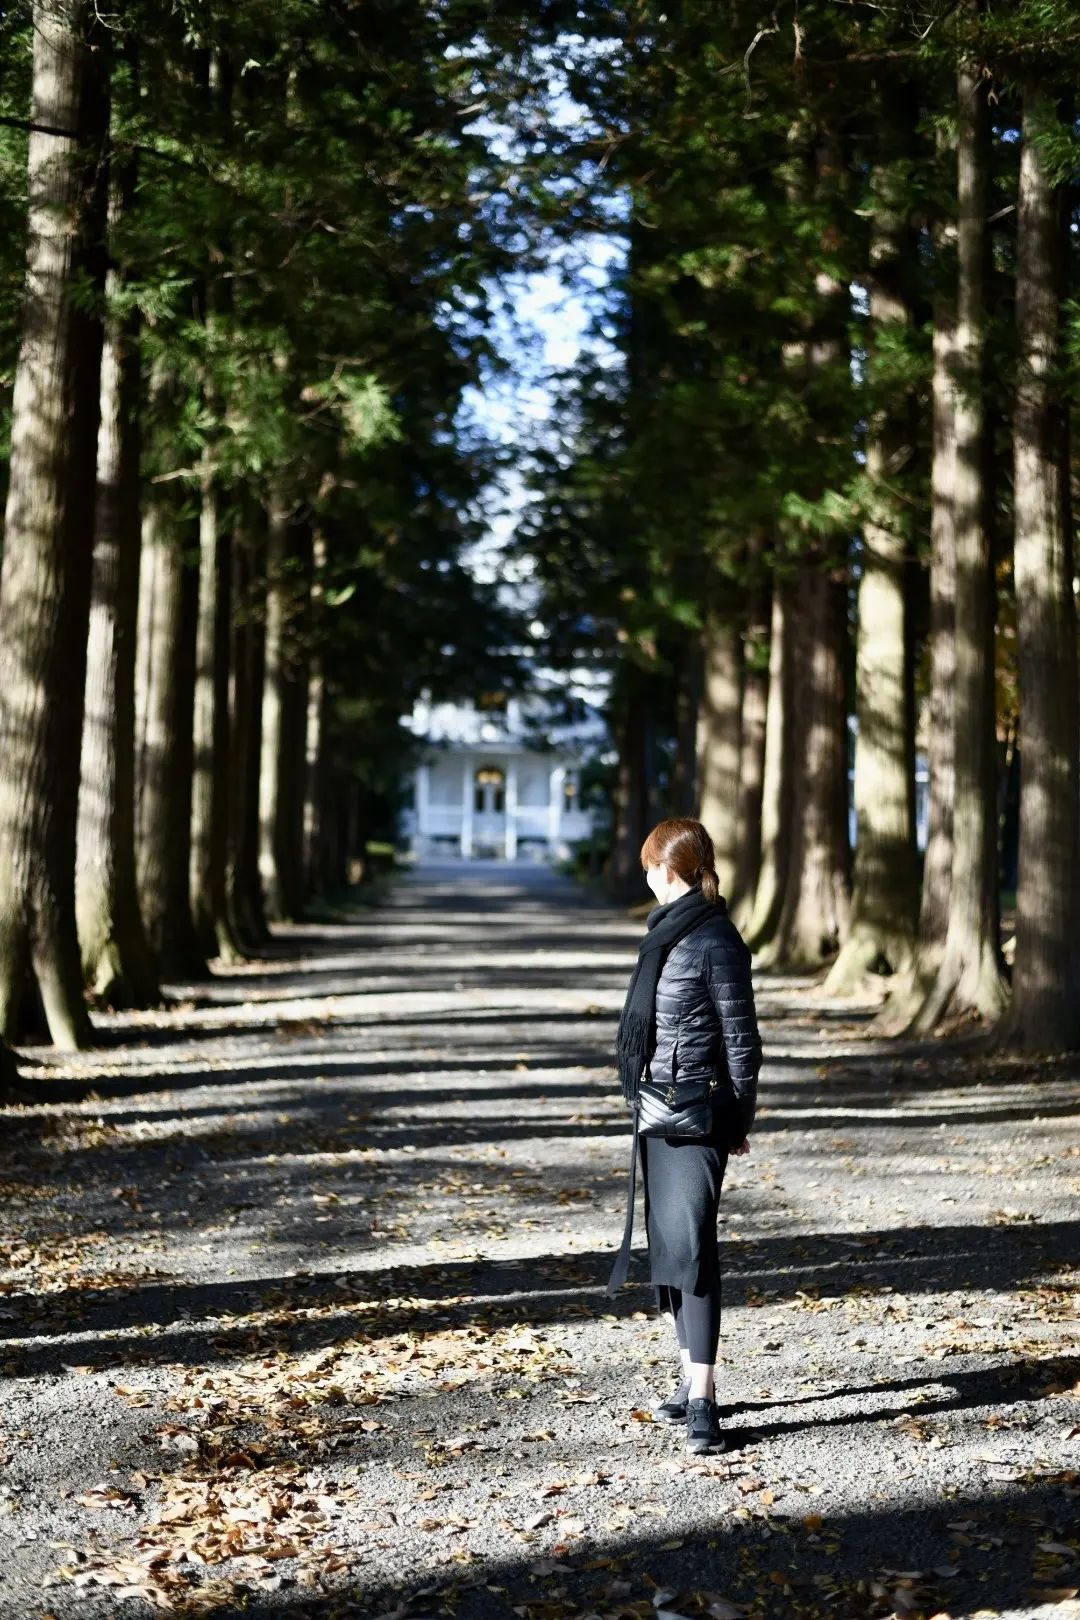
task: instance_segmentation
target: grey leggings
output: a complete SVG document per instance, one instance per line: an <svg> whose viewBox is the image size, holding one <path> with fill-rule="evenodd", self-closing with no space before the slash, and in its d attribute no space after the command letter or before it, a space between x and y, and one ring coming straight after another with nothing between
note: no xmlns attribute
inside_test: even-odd
<svg viewBox="0 0 1080 1620"><path fill-rule="evenodd" d="M721 1291L718 1283L703 1296L687 1293L665 1284L657 1288L659 1309L668 1310L673 1317L680 1348L688 1351L692 1363L710 1365L716 1362L721 1322Z"/></svg>

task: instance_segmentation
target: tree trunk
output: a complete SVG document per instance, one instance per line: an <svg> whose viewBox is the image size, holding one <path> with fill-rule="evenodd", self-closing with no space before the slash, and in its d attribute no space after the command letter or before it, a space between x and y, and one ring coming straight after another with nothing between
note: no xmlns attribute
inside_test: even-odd
<svg viewBox="0 0 1080 1620"><path fill-rule="evenodd" d="M221 485L212 464L226 405L211 374L203 384L204 406L216 424L204 447L200 494L200 558L194 711L194 770L192 796L191 912L202 951L230 963L242 959L229 908L229 871L232 781L230 695L232 595L232 547L230 530L223 521ZM233 61L228 50L218 49L209 57L207 83L210 115L225 150L232 146ZM214 270L206 284L202 313L208 328L233 311L233 284L230 275ZM230 254L228 225L224 225L220 255L228 266Z"/></svg>
<svg viewBox="0 0 1080 1620"><path fill-rule="evenodd" d="M304 818L308 697L308 664L301 645L301 598L309 588L311 536L290 523L281 496L273 496L268 508L267 567L264 674L260 766L260 864L267 916L274 920L299 919L304 906Z"/></svg>
<svg viewBox="0 0 1080 1620"><path fill-rule="evenodd" d="M911 247L904 204L905 168L902 149L907 108L885 121L898 140L889 142L872 178L873 212L870 253L871 385L877 395L867 426L865 498L856 655L856 709L858 725L854 772L856 836L850 931L824 985L828 994L852 994L870 972L898 973L909 965L914 945L916 877L909 771L911 753L904 578L908 545L906 510L894 483L913 452L912 402L906 380L889 377L890 342L911 323L906 281Z"/></svg>
<svg viewBox="0 0 1080 1620"><path fill-rule="evenodd" d="M847 542L806 527L796 578L799 625L791 644L792 778L791 842L780 918L774 936L760 951L760 962L816 969L844 943L850 916L850 867L848 830L846 676L847 628ZM814 300L804 318L803 341L788 345L788 368L803 370L807 411L812 423L809 496L820 502L828 490L832 453L820 445L830 437L821 425L835 415L837 397L845 392L851 363L847 331L849 296L846 286L832 271L838 229L831 215L843 187L844 165L835 131L825 129L805 145L797 129L791 136L804 148L805 164L794 169L792 189L826 211L821 233L821 255L813 265Z"/></svg>
<svg viewBox="0 0 1080 1620"><path fill-rule="evenodd" d="M930 607L930 679L927 758L929 784L926 840L916 947L910 972L890 990L889 1001L877 1027L892 1034L909 1026L935 982L947 934L951 888L953 811L955 792L954 755L955 606L956 572L954 505L956 474L956 384L954 375L956 331L955 227L950 221L936 231L939 285L933 302L933 326Z"/></svg>
<svg viewBox="0 0 1080 1620"><path fill-rule="evenodd" d="M107 317L102 357L92 589L81 766L76 875L76 912L84 976L98 1000L114 1007L151 1006L160 1001L160 991L139 907L135 863L135 665L140 565L140 364L137 314L126 317L113 313ZM122 183L114 175L113 216L119 219L133 192L134 176L130 164ZM120 290L120 271L110 269L106 292L114 298Z"/></svg>
<svg viewBox="0 0 1080 1620"><path fill-rule="evenodd" d="M33 81L28 159L29 207L21 339L12 406L10 471L0 592L0 1030L10 1034L18 1012L27 962L33 963L52 1039L67 1049L88 1044L92 1032L85 1006L75 915L74 881L79 770L91 573L92 533L99 399L101 325L97 302L104 287L105 157L108 123L108 32L87 0L40 0L33 8Z"/></svg>
<svg viewBox="0 0 1080 1620"><path fill-rule="evenodd" d="M698 770L698 732L704 680L703 637L695 632L686 636L677 665L677 680L675 698L675 755L671 781L670 812L672 816L688 817L694 815L700 791L700 780Z"/></svg>
<svg viewBox="0 0 1080 1620"><path fill-rule="evenodd" d="M955 524L953 501L956 477L956 391L953 375L956 309L954 296L943 292L936 299L933 346L933 451L931 485L930 637L931 653L928 758L929 787L927 840L924 858L919 931L920 972L935 972L947 931L952 865L952 817L955 792L953 707L955 672L955 611L956 577Z"/></svg>
<svg viewBox="0 0 1080 1620"><path fill-rule="evenodd" d="M259 873L259 763L263 677L263 641L258 584L257 538L248 524L238 519L232 532L235 611L232 626L231 728L233 737L229 887L229 912L242 947L255 948L268 938Z"/></svg>
<svg viewBox="0 0 1080 1620"><path fill-rule="evenodd" d="M733 917L740 928L748 921L748 912L753 902L761 862L762 804L769 683L769 626L770 602L766 583L760 573L760 540L751 551L750 597L743 651L741 738L736 830L735 837L736 865L729 902Z"/></svg>
<svg viewBox="0 0 1080 1620"><path fill-rule="evenodd" d="M796 968L816 968L837 949L847 930L850 910L847 793L847 738L845 688L845 660L847 597L845 580L829 573L819 559L807 558L800 564L798 581L799 631L793 650L794 777L790 851L783 907L775 935L761 953L762 965L777 963Z"/></svg>
<svg viewBox="0 0 1080 1620"><path fill-rule="evenodd" d="M200 557L193 737L194 741L191 872L192 913L200 949L206 956L219 956L228 963L242 959L228 908L228 867L232 765L229 704L231 638L231 538L220 520L219 493L213 473L207 469L202 477L200 515Z"/></svg>
<svg viewBox="0 0 1080 1620"><path fill-rule="evenodd" d="M958 196L956 332L953 350L955 449L953 524L955 553L954 659L952 700L954 793L948 925L935 981L912 1026L917 1033L927 1031L945 1014L997 1019L1006 1005L1007 993L1000 960L997 858L993 634L996 596L988 521L986 424L983 401L985 333L986 196L989 138L985 81L977 69L964 62L958 72L957 192Z"/></svg>
<svg viewBox="0 0 1080 1620"><path fill-rule="evenodd" d="M1026 88L1018 204L1016 302L1019 352L1014 420L1015 492L1015 571L1020 692L1021 781L1016 950L1009 1034L1025 1051L1069 1051L1080 1047L1080 976L1077 951L1078 907L1078 706L1074 566L1068 478L1068 413L1058 380L1068 218L1062 191L1051 186L1039 138L1062 128L1050 98Z"/></svg>
<svg viewBox="0 0 1080 1620"><path fill-rule="evenodd" d="M308 648L303 644L308 605L305 601L298 608L295 630L287 649L283 686L282 721L282 753L279 767L282 785L279 791L279 846L285 877L286 918L295 921L303 919L306 904L305 815L307 768L308 708L311 662ZM306 574L309 557L303 560Z"/></svg>
<svg viewBox="0 0 1080 1620"><path fill-rule="evenodd" d="M268 508L263 700L262 704L259 807L260 839L259 864L267 917L279 921L287 915L286 884L281 858L280 835L282 816L282 724L285 677L285 631L287 607L285 568L287 556L287 516L281 496L274 492Z"/></svg>
<svg viewBox="0 0 1080 1620"><path fill-rule="evenodd" d="M699 795L699 816L713 839L720 892L726 896L730 893L736 868L741 731L743 650L738 627L734 620L711 612L707 618L704 635L704 685L698 717L697 748Z"/></svg>
<svg viewBox="0 0 1080 1620"><path fill-rule="evenodd" d="M791 761L793 733L792 702L792 651L794 635L791 583L778 575L774 580L771 622L768 689L761 817L761 858L753 905L743 931L752 950L759 950L772 938L778 923L785 889L790 848L793 789Z"/></svg>
<svg viewBox="0 0 1080 1620"><path fill-rule="evenodd" d="M197 942L190 906L191 803L193 764L193 701L198 589L197 574L186 557L185 527L174 508L171 485L151 486L143 524L143 553L140 585L141 665L140 723L138 744L137 871L140 904L147 935L162 977L182 979L203 976L207 965Z"/></svg>
<svg viewBox="0 0 1080 1620"><path fill-rule="evenodd" d="M640 850L648 832L648 795L645 758L646 737L645 696L646 675L635 665L627 661L620 672L621 691L618 701L618 761L613 812L613 846L610 877L613 891L621 899L645 899L647 894L640 864Z"/></svg>
<svg viewBox="0 0 1080 1620"><path fill-rule="evenodd" d="M313 651L309 667L306 742L305 795L303 817L304 860L303 867L307 897L323 894L325 887L324 876L322 819L324 804L323 769L323 736L326 695L322 651L317 648Z"/></svg>
<svg viewBox="0 0 1080 1620"><path fill-rule="evenodd" d="M324 666L326 543L321 529L313 532L313 559L310 601L310 631L311 651L308 669L305 738L305 792L303 812L304 874L306 897L324 892L321 819L324 797L323 737L326 699Z"/></svg>

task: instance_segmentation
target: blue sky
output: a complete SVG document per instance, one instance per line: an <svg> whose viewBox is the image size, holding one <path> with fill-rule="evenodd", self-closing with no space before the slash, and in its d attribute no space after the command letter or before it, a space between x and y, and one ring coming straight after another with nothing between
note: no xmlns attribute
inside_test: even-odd
<svg viewBox="0 0 1080 1620"><path fill-rule="evenodd" d="M468 389L464 408L490 436L510 448L526 452L553 419L559 373L572 366L586 346L592 353L607 347L591 328L602 304L608 269L624 250L619 238L597 236L587 243L575 243L573 274L564 274L557 259L548 270L516 276L500 290L500 308L492 336L508 366L507 372L489 378L482 389ZM470 565L481 578L505 577L509 571L501 554L527 496L519 473L512 468L502 479L501 499L495 498L489 535L473 552Z"/></svg>

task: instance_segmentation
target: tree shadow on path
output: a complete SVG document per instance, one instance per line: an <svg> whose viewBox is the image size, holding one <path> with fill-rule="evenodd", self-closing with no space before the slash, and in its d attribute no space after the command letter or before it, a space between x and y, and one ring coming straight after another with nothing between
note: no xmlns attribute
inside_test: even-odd
<svg viewBox="0 0 1080 1620"><path fill-rule="evenodd" d="M449 1614L464 1620L551 1620L590 1615L623 1620L655 1613L658 1592L668 1592L664 1613L707 1616L709 1595L741 1603L758 1620L865 1620L886 1615L1034 1613L1060 1601L1059 1586L1072 1561L1039 1548L1074 1538L1077 1485L1062 1476L1004 1488L962 1491L945 1501L869 1503L859 1512L813 1515L754 1508L741 1520L731 1511L742 1499L723 1476L703 1482L698 1527L677 1539L639 1519L630 1535L606 1537L600 1545L575 1541L517 1551L508 1532L506 1554L457 1562L449 1548L432 1549L422 1560L404 1558L397 1580L355 1578L330 1596L314 1600L301 1592L251 1593L241 1610L228 1604L214 1610L226 1620L241 1614L295 1620L343 1620L347 1616L390 1614L397 1620Z"/></svg>
<svg viewBox="0 0 1080 1620"><path fill-rule="evenodd" d="M169 1281L67 1294L7 1295L5 1337L12 1350L23 1342L18 1370L21 1375L58 1371L72 1356L70 1312L78 1310L78 1354L83 1363L122 1354L131 1362L200 1362L214 1355L212 1340L230 1332L227 1319L266 1312L263 1325L237 1325L238 1342L271 1328L279 1347L295 1354L338 1342L374 1315L387 1333L406 1326L421 1331L448 1320L460 1326L497 1317L536 1327L560 1320L611 1314L626 1317L652 1301L652 1289L638 1282L611 1300L603 1291L614 1254L596 1251L512 1261L446 1259L422 1265L349 1269L346 1260L317 1275L276 1274L252 1280ZM909 1295L969 1288L993 1295L1036 1284L1049 1264L1073 1265L1080 1243L1080 1221L1061 1221L1030 1230L968 1226L895 1228L849 1238L825 1232L723 1245L725 1304L771 1303L839 1297L855 1285L869 1293ZM309 1238L321 1230L313 1225L276 1247L291 1251L298 1264L311 1252ZM942 1376L941 1363L926 1356L921 1382ZM64 1318L63 1332L49 1344L48 1312ZM143 1343L136 1336L145 1329L161 1330ZM121 1346L116 1336L135 1335Z"/></svg>

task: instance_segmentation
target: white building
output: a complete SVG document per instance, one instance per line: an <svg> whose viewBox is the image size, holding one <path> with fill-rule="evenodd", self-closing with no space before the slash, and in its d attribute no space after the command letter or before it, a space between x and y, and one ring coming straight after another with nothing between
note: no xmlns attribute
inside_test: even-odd
<svg viewBox="0 0 1080 1620"><path fill-rule="evenodd" d="M403 813L401 830L417 858L491 858L549 860L566 858L574 844L592 836L592 813L580 804L580 770L587 741L604 733L600 721L556 729L545 748L525 719L542 718L543 700L534 700L525 707L519 699L510 699L502 709L481 710L471 703L432 705L421 700L404 723L424 745L414 775L411 807Z"/></svg>

